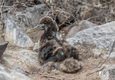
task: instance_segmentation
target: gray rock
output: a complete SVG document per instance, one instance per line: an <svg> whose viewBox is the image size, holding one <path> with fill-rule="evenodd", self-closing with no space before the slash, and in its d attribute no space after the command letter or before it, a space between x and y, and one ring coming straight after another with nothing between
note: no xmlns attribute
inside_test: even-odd
<svg viewBox="0 0 115 80"><path fill-rule="evenodd" d="M93 23L86 20L82 20L79 24L80 28L81 27L80 31L81 30L94 27L94 26L98 26L97 25Z"/></svg>
<svg viewBox="0 0 115 80"><path fill-rule="evenodd" d="M44 16L45 11L49 10L48 9L48 7L47 9L45 4L38 4L40 5L36 5L32 7L27 8L24 10L17 12L16 12L12 15L11 16L13 20L15 20L16 23L21 29L22 30L25 32L29 29L30 29L38 25L39 24L39 20Z"/></svg>
<svg viewBox="0 0 115 80"><path fill-rule="evenodd" d="M39 65L38 58L38 53L34 52L30 50L22 49L13 51L10 50L6 50L3 55L2 58L2 64L3 64L9 68L17 71L22 73L31 72L31 69L35 69L34 68L38 69L42 66Z"/></svg>
<svg viewBox="0 0 115 80"><path fill-rule="evenodd" d="M10 44L13 45L21 47L30 47L34 46L34 44L30 38L17 26L15 22L11 19L7 13L5 15L4 13L5 25L4 31L5 33L5 41L9 41Z"/></svg>
<svg viewBox="0 0 115 80"><path fill-rule="evenodd" d="M33 49L35 51L37 51L39 48L39 40L36 44L35 42L35 45Z"/></svg>
<svg viewBox="0 0 115 80"><path fill-rule="evenodd" d="M1 64L0 65L0 80L32 80L32 79L23 74L10 69L6 67Z"/></svg>
<svg viewBox="0 0 115 80"><path fill-rule="evenodd" d="M115 27L114 29L115 22L111 22L106 24L99 26L98 26L91 28L83 30L77 33L72 37L68 39L66 39L72 43L72 44L76 46L80 44L79 43L87 42L91 43L92 42L96 44L97 48L101 48L106 47L108 48L110 46L105 43L104 42L106 41L110 42L108 41L112 41L110 40L114 38L114 34L115 32L114 31ZM102 46L102 41L104 44Z"/></svg>
<svg viewBox="0 0 115 80"><path fill-rule="evenodd" d="M88 43L90 43L95 44L97 49L101 49L110 50L112 46L113 42L115 39L115 21L109 23L107 23L103 25L92 27L94 28L89 28L81 31L77 33L72 37L66 40L69 42L69 43L77 47L79 45L83 43L83 42ZM114 48L110 56L111 58L115 58L115 54L114 56L115 52L115 45Z"/></svg>
<svg viewBox="0 0 115 80"><path fill-rule="evenodd" d="M115 80L115 65L104 65L105 67L105 69L99 72L99 74L103 80Z"/></svg>
<svg viewBox="0 0 115 80"><path fill-rule="evenodd" d="M79 31L89 28L93 28L91 27L97 26L97 25L90 22L86 20L81 21L78 25L77 25L72 28L68 33L66 37L66 39L71 37L75 35L75 33L79 32Z"/></svg>
<svg viewBox="0 0 115 80"><path fill-rule="evenodd" d="M0 59L3 54L5 50L6 49L9 42L2 42L4 43L0 43Z"/></svg>
<svg viewBox="0 0 115 80"><path fill-rule="evenodd" d="M38 4L40 5L36 5L32 7L29 7L24 10L17 12L16 12L11 16L12 18L16 23L19 27L20 29L26 33L27 33L27 29L28 30L35 27L35 26L39 25L39 21L45 14L46 16L46 11L47 13L48 9L45 4ZM42 34L44 32L40 31L36 31L27 35L32 39L33 39L34 42L37 42Z"/></svg>

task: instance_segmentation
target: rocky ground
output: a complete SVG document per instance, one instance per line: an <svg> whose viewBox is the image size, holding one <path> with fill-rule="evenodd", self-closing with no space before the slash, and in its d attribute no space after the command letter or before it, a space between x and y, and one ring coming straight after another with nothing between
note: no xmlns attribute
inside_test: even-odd
<svg viewBox="0 0 115 80"><path fill-rule="evenodd" d="M47 1L41 0L0 0L1 2L1 6L0 10L1 14L0 19L0 57L1 61L0 66L0 80L115 80L115 40L115 34L114 7L115 9L114 4L115 2L112 0L108 1L100 0L82 0L82 2L79 0L64 0L66 1L58 0L59 1L53 0L45 0ZM82 64L83 68L75 73L67 73L61 72L57 70L54 70L50 72L45 72L42 68L42 67L39 63L38 59L38 55L39 53L37 51L39 47L39 41L41 34L42 36L43 31L39 31L31 33L32 34L27 34L27 30L36 26L39 25L39 19L46 15L51 17L56 21L58 26L62 24L66 19L72 15L73 15L75 19L74 23L70 24L71 28L67 34L66 39L69 43L79 49L80 53L80 61ZM8 46L6 45L8 42Z"/></svg>
<svg viewBox="0 0 115 80"><path fill-rule="evenodd" d="M19 74L25 76L25 77L21 77L19 75L13 75L15 74L11 73L12 75L8 74L11 76L17 76L14 78L12 77L11 80L15 80L16 78L19 80L25 80L25 78L27 78L26 80L77 80L75 79L80 80L112 80L111 78L114 78L114 68L115 60L113 59L109 59L104 63L102 63L106 60L104 59L100 56L96 56L92 55L93 54L84 50L88 50L83 48L82 47L81 55L80 59L81 58L80 62L81 61L83 66L81 70L75 73L67 73L61 72L57 70L54 70L50 72L43 72L43 71L40 65L39 64L37 59L38 53L36 53L36 52L32 50L24 49L18 47L8 46L7 50L5 51L3 56L2 57L2 65L4 65L8 68L15 71L16 74ZM1 73L1 74L7 76L5 75L6 73L1 72ZM0 79L3 80L10 80L8 79ZM110 79L107 79L105 78L109 78ZM1 77L4 78L4 76ZM20 77L21 78L19 78L17 77ZM19 79L22 78L24 79ZM82 54L83 53L85 54Z"/></svg>

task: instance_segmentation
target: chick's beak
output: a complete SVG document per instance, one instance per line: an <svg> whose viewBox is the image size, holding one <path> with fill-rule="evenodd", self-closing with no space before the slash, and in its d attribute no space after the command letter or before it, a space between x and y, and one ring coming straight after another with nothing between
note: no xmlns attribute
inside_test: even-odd
<svg viewBox="0 0 115 80"><path fill-rule="evenodd" d="M43 28L44 24L41 24L39 25L34 28L28 30L27 33L28 34L35 31L42 30L43 30Z"/></svg>

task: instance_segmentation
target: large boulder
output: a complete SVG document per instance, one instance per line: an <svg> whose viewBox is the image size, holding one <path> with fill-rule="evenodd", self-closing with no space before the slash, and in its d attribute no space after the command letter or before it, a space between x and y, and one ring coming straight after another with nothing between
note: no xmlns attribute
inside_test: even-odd
<svg viewBox="0 0 115 80"><path fill-rule="evenodd" d="M72 28L71 29L68 33L66 37L66 39L71 37L75 35L75 33L79 32L79 31L89 28L93 28L91 27L97 26L97 25L90 22L86 20L81 21L78 25L77 25Z"/></svg>
<svg viewBox="0 0 115 80"><path fill-rule="evenodd" d="M106 67L101 71L99 73L100 77L104 80L115 80L115 65L114 64L112 65L102 65Z"/></svg>
<svg viewBox="0 0 115 80"><path fill-rule="evenodd" d="M0 80L32 80L32 79L21 73L17 72L14 70L12 70L6 67L1 64L0 65Z"/></svg>
<svg viewBox="0 0 115 80"><path fill-rule="evenodd" d="M77 33L72 37L66 40L69 42L69 43L77 47L79 46L77 45L80 45L85 42L86 43L90 43L92 45L93 44L94 45L95 43L96 49L101 50L99 49L103 50L107 50L106 51L111 49L114 41L115 39L115 21L112 22L108 23L107 23L103 25L92 27L94 28L89 28L81 31ZM112 59L114 57L115 59L115 54L114 56L115 50L115 46L114 46L113 50L110 56ZM108 56L104 57L107 58L107 57ZM108 53L107 55L109 55ZM92 46L91 47L92 49Z"/></svg>
<svg viewBox="0 0 115 80"><path fill-rule="evenodd" d="M39 64L37 55L39 54L30 50L23 49L19 49L17 50L13 50L15 51L10 50L6 50L3 55L2 58L2 64L3 64L9 68L17 71L23 73L27 73L31 72L31 69L36 69L34 68L39 69L41 66Z"/></svg>
<svg viewBox="0 0 115 80"><path fill-rule="evenodd" d="M35 45L33 49L35 51L39 51L37 50L41 47L39 45L40 41L39 40L36 44L35 42Z"/></svg>
<svg viewBox="0 0 115 80"><path fill-rule="evenodd" d="M20 28L20 29L26 33L27 31L28 30L32 28L33 28L39 24L39 20L45 15L47 14L45 13L49 10L48 9L45 4L38 4L40 5L36 5L32 7L28 7L25 9L21 11L16 12L10 16L12 17L12 18ZM43 32L41 31L38 31L34 32L30 34L27 35L35 42L37 42L39 38Z"/></svg>
<svg viewBox="0 0 115 80"><path fill-rule="evenodd" d="M39 20L44 16L44 12L48 10L48 9L45 4L38 4L40 5L36 5L32 7L29 7L23 10L15 12L11 15L11 17L21 29L25 32L29 29L30 29L38 25L39 24Z"/></svg>
<svg viewBox="0 0 115 80"><path fill-rule="evenodd" d="M21 47L30 47L34 46L34 44L30 38L17 26L15 22L11 19L7 13L5 14L4 15L5 25L4 29L5 37L5 41L9 41L10 44L13 45Z"/></svg>

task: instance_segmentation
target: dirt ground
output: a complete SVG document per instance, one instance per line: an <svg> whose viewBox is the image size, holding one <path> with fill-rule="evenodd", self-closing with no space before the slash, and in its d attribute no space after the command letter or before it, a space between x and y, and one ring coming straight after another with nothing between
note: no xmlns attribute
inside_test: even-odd
<svg viewBox="0 0 115 80"><path fill-rule="evenodd" d="M30 77L34 80L102 80L100 76L99 75L99 71L103 70L105 68L101 67L98 67L104 62L105 58L104 60L101 56L96 57L90 53L91 52L87 49L89 48L85 49L90 52L83 53L85 54L81 53L80 63L81 61L83 66L81 70L76 72L77 73L67 73L61 72L57 70L55 70L49 73L48 72L44 72L35 68L32 69L30 73L29 71L29 74L25 74ZM24 49L19 47L13 46L8 45L8 49L11 50L16 51L14 50ZM115 60L113 59L109 60L108 60L103 64L112 64L114 63L115 65ZM34 37L31 39L38 40L36 39L40 37L34 38ZM33 49L28 49L31 50Z"/></svg>
<svg viewBox="0 0 115 80"><path fill-rule="evenodd" d="M49 73L40 71L41 70L34 70L31 74L27 75L35 80L102 80L100 76L99 75L99 71L103 70L105 68L103 67L99 67L103 62L105 60L100 57L96 58L93 56L88 56L90 57L86 59L82 59L81 61L83 65L83 68L79 71L75 73L67 73L61 72L56 70ZM108 60L103 64L110 64L115 63L115 60ZM86 55L88 55L87 53Z"/></svg>
<svg viewBox="0 0 115 80"><path fill-rule="evenodd" d="M83 61L83 68L79 71L75 73L65 73L57 71L54 71L50 73L45 73L47 72L43 73L39 71L34 73L33 73L29 75L31 77L35 80L101 80L101 79L98 74L98 72L96 72L92 74L89 74L93 72L91 71L94 71L99 68L94 68L100 65L98 64L101 63L102 59L101 58L95 59L91 57L92 58L87 59L89 60Z"/></svg>
<svg viewBox="0 0 115 80"><path fill-rule="evenodd" d="M81 58L80 63L81 61L83 66L81 70L75 73L67 73L61 72L57 70L55 70L49 73L45 72L40 71L42 70L35 69L37 68L30 70L32 71L28 73L30 74L25 74L30 77L34 80L102 80L100 76L99 75L99 71L100 71L104 69L103 67L99 67L98 69L98 65L99 66L103 63L104 59L103 58L99 56L100 57L93 57L95 56L91 54L93 53L89 53L91 52L88 50L88 48L85 49L88 51L89 51L89 52L83 53L85 54L81 55ZM40 33L36 32L40 35L33 36L31 36L36 34L36 33L35 31L34 33L33 33L30 35L28 36L34 41L32 42L37 42L40 38L40 37L42 34L42 32L38 32ZM22 48L14 46L8 45L8 49L11 50L15 51L21 49L25 49L23 48ZM103 64L110 64L114 63L115 65L115 61L114 59L112 60L108 60ZM29 50L32 50L32 48L29 48Z"/></svg>
<svg viewBox="0 0 115 80"><path fill-rule="evenodd" d="M82 69L78 71L75 73L67 73L61 72L57 70L55 70L49 73L48 72L44 72L35 68L34 67L31 71L30 69L31 73L30 71L29 74L25 74L30 77L34 80L102 80L100 76L99 75L99 71L103 70L105 68L101 67L98 67L104 62L105 58L104 60L101 56L96 57L93 55L91 54L93 53L87 52L83 54L81 51L80 55L81 53L80 59L80 63L81 61L83 66ZM14 50L24 49L22 48L8 45L8 49L11 50L16 51ZM112 60L108 60L103 64L112 64L114 63L115 65L115 61L113 58ZM89 51L88 48L86 49ZM34 39L36 38L31 38ZM33 49L28 49L31 50Z"/></svg>

